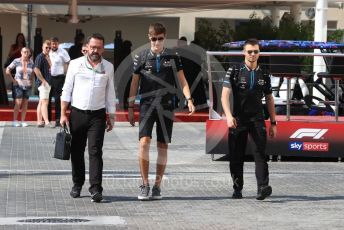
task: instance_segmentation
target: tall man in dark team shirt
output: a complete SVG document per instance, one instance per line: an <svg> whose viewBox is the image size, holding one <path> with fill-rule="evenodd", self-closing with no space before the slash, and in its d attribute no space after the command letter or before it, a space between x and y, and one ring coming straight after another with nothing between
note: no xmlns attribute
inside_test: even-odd
<svg viewBox="0 0 344 230"><path fill-rule="evenodd" d="M258 150L254 154L257 185L257 195L256 199L262 200L271 195L273 189L269 185L269 176L267 160L265 153L267 137L262 100L264 95L270 117L269 137L274 137L277 133L275 115L274 102L272 94L270 79L268 75L257 63L259 56L259 44L257 39L250 39L245 42L243 49L245 58L244 62L238 66L234 66L228 70L224 80L221 99L224 112L226 116L229 133L228 139L230 160L230 170L233 181L233 186L234 192L232 197L236 199L242 198L243 180L243 172L244 158L248 134L250 134ZM231 105L230 96L233 92L233 105Z"/></svg>
<svg viewBox="0 0 344 230"><path fill-rule="evenodd" d="M148 177L149 167L149 151L153 126L156 122L157 144L158 154L156 170L156 176L155 183L152 189L152 199L162 199L160 186L164 173L167 161L167 153L168 145L171 141L173 121L173 113L175 97L177 90L176 86L179 84L186 99L189 111L189 115L193 114L195 110L188 85L184 75L180 58L177 53L164 47L164 43L166 38L166 30L164 26L159 23L149 25L149 30L148 37L152 48L143 51L134 57L134 72L130 89L128 110L129 114L129 122L133 127L135 123L134 120L133 109L136 95L139 85L141 98L140 103L139 132L140 149L139 150L139 162L143 183L140 187L139 200L148 200L150 189Z"/></svg>

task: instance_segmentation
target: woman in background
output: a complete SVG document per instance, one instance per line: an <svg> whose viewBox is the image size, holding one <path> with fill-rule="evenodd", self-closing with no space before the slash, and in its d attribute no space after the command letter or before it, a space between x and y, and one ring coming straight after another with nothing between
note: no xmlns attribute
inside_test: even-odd
<svg viewBox="0 0 344 230"><path fill-rule="evenodd" d="M21 57L14 59L10 65L6 69L6 74L11 80L13 84L13 88L12 93L14 100L14 106L13 127L26 127L29 125L25 121L26 114L28 105L29 93L31 89L34 76L33 73L33 68L34 62L30 59L31 55L30 48L24 47L21 50ZM18 114L21 107L21 124L18 120ZM11 71L15 69L15 75L13 79Z"/></svg>

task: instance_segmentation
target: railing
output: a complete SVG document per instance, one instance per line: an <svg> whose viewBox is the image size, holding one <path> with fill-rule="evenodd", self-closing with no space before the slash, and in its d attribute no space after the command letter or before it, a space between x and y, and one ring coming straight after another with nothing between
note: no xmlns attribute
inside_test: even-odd
<svg viewBox="0 0 344 230"><path fill-rule="evenodd" d="M216 61L211 57L216 56L243 56L243 52L241 51L218 52L214 51L207 51L207 63L209 86L209 120L215 120L222 119L221 115L214 108L214 94L213 83L222 84L221 80L214 80L212 74L216 72L219 73L223 72L224 77L226 70L222 69L218 70L214 70L213 66ZM325 58L331 57L335 57L344 58L344 54L340 53L312 53L308 52L304 53L298 52L261 52L259 56L267 56L271 57L275 56L284 57L292 56L301 57L310 57L319 56ZM344 80L344 66L340 66L343 68L343 72L332 74L330 73L321 75L322 78L330 78L334 79L335 91L334 93L335 95L334 101L327 101L324 103L333 104L334 106L335 120L338 121L339 111L339 88L340 80ZM288 72L284 73L283 72L275 73L271 72L271 75L278 77L283 77L287 78L287 85L286 108L286 120L290 121L291 109L290 105L292 104L291 95L291 79L295 77L300 77L300 73L292 73ZM308 73L310 74L315 76L319 73ZM220 63L217 62L220 67Z"/></svg>

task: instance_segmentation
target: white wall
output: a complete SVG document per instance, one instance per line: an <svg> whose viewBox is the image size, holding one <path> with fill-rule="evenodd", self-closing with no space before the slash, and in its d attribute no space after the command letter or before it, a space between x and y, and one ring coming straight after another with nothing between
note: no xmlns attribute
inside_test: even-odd
<svg viewBox="0 0 344 230"><path fill-rule="evenodd" d="M60 40L60 42L74 42L75 29L81 29L86 36L86 37L92 33L97 32L101 33L105 38L105 43L112 43L117 29L122 31L122 40L131 40L134 49L148 42L148 38L147 37L149 24L155 22L162 22L167 28L167 36L171 39L178 39L179 23L179 18L159 18L137 17L108 17L96 18L86 23L74 24L63 23L54 21L45 16L39 16L37 22L37 26L42 28L43 39L48 39L52 36L57 36Z"/></svg>

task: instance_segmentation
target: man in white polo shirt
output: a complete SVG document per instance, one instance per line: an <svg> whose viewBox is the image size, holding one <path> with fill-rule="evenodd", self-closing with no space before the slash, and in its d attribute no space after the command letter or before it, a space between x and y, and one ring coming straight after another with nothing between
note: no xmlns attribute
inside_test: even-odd
<svg viewBox="0 0 344 230"><path fill-rule="evenodd" d="M103 189L102 184L102 173L103 167L102 152L105 130L111 131L114 125L115 113L115 107L114 68L112 63L102 58L104 51L104 37L100 34L96 33L87 38L87 54L71 61L69 65L61 98L61 125L69 124L72 137L71 150L72 174L73 186L70 193L71 197L76 198L80 197L81 190L85 180L85 164L84 155L86 144L88 144L89 162L89 179L90 185L89 189L92 201L99 202L103 199L102 194ZM71 112L68 120L66 113L69 103L71 103Z"/></svg>
<svg viewBox="0 0 344 230"><path fill-rule="evenodd" d="M60 126L61 107L61 103L60 99L62 92L62 88L64 84L65 78L65 72L67 68L68 64L70 60L70 57L67 51L59 47L59 41L57 37L53 37L50 39L51 43L51 49L49 55L51 62L51 89L49 97L49 103L48 108L49 120L52 121L51 110L51 98L54 97L55 105L55 126Z"/></svg>

